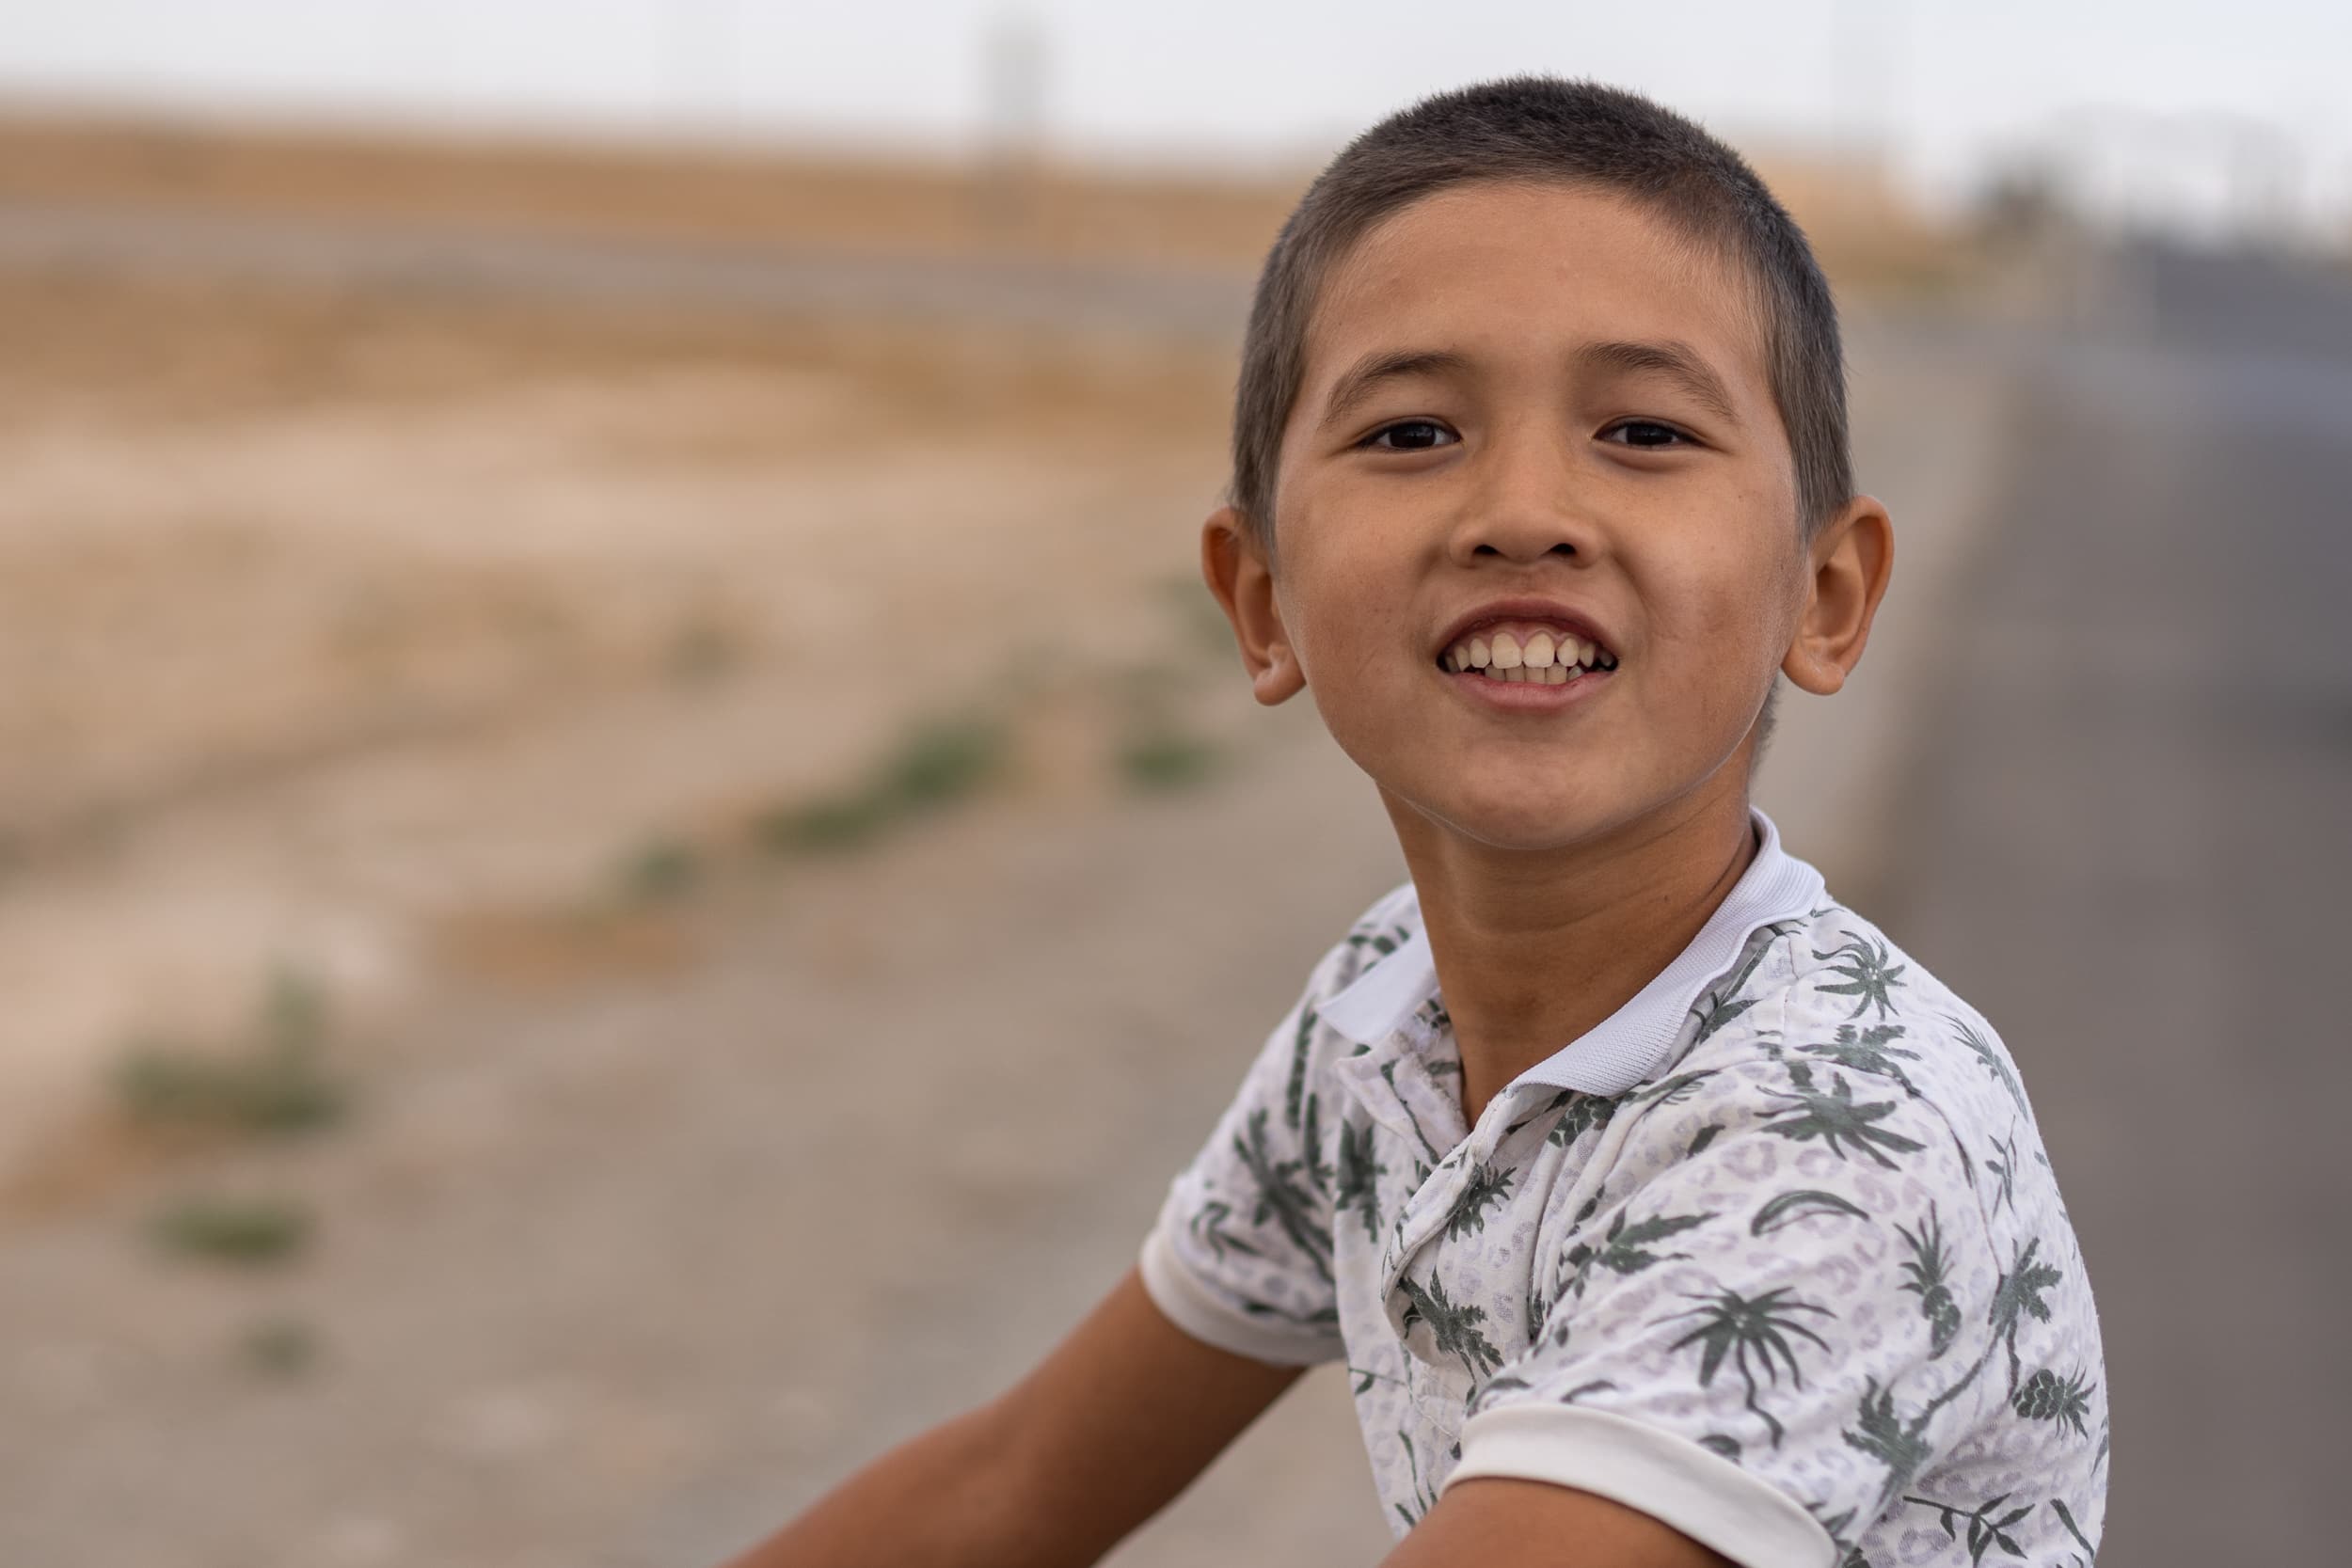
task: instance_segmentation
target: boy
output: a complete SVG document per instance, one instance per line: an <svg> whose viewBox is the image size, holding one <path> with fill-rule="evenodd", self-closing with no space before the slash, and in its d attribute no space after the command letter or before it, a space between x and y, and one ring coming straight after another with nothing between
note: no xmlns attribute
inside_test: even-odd
<svg viewBox="0 0 2352 1568"><path fill-rule="evenodd" d="M1359 137L1306 195L1266 262L1243 351L1232 500L1205 524L1202 562L1262 703L1310 691L1332 735L1380 789L1412 875L1326 956L1158 1216L1136 1269L1018 1387L874 1463L741 1564L1087 1564L1177 1493L1309 1364L1344 1358L1400 1567L2089 1563L2103 1522L2107 1426L2100 1344L2081 1259L2013 1066L1989 1025L1788 856L1746 793L1775 676L1834 693L1859 658L1892 563L1888 514L1851 486L1835 306L1801 234L1742 161L1694 125L1630 94L1538 77L1434 97Z"/></svg>

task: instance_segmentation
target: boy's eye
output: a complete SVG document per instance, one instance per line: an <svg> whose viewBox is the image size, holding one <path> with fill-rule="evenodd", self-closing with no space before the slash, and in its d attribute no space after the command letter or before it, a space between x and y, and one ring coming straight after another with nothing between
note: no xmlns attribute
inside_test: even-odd
<svg viewBox="0 0 2352 1568"><path fill-rule="evenodd" d="M1648 449L1661 448L1679 442L1687 442L1688 437L1675 428L1656 421L1642 420L1622 420L1601 433L1603 440L1619 440L1619 444Z"/></svg>
<svg viewBox="0 0 2352 1568"><path fill-rule="evenodd" d="M1388 451L1426 451L1447 444L1457 438L1446 427L1434 421L1418 420L1402 421L1384 427L1367 437L1361 445Z"/></svg>

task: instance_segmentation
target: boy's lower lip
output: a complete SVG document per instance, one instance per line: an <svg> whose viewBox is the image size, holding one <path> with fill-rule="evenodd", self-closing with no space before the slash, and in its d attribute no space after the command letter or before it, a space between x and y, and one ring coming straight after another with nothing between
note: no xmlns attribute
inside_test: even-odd
<svg viewBox="0 0 2352 1568"><path fill-rule="evenodd" d="M1560 686L1497 680L1474 671L1438 673L1440 679L1454 687L1464 699L1488 709L1518 713L1549 713L1581 702L1613 678L1615 671L1592 670Z"/></svg>

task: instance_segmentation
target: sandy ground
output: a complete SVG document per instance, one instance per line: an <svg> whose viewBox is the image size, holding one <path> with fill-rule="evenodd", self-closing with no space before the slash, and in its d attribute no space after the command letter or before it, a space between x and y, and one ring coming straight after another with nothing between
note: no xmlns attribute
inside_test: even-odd
<svg viewBox="0 0 2352 1568"><path fill-rule="evenodd" d="M1 286L0 492L0 1560L47 1565L695 1562L741 1544L892 1439L1003 1386L1114 1278L1310 959L1399 869L1372 798L1303 710L1260 715L1202 628L1192 533L1219 483L1225 354L1138 338L1052 340L394 300L372 294L16 277ZM1847 888L1874 875L1874 823L1899 770L1901 725L2006 435L2001 369L1945 326L1864 311L1855 325L1860 466L1907 528L1897 609L1849 707L1791 701L1762 792L1792 842ZM1370 1561L1387 1540L1338 1383L1314 1377L1118 1561ZM323 987L350 1117L308 1137L179 1146L128 1121L106 1071L133 1040L230 1053L274 965ZM937 715L991 720L1010 750L990 787L853 855L777 857L756 842L761 814L819 800ZM291 1260L239 1269L158 1246L145 1229L160 1204L206 1192L302 1204L316 1234ZM1213 759L1191 788L1140 789L1117 758L1140 738ZM652 859L694 869L686 887L624 875Z"/></svg>
<svg viewBox="0 0 2352 1568"><path fill-rule="evenodd" d="M659 836L724 834L736 817L833 784L913 720L1027 685L1140 670L1198 641L1165 589L1188 564L1180 520L1206 511L1216 489L1216 369L1180 352L1096 345L1060 364L987 336L927 348L922 386L887 339L849 348L780 336L766 343L576 331L570 342L464 312L386 325L357 306L267 307L208 292L179 300L49 288L13 303L43 320L55 353L16 359L0 388L0 562L15 609L0 626L0 827L13 863L0 889L0 967L14 999L0 1042L18 1091L0 1118L1 1171L103 1044L158 1029L200 1038L233 1026L251 1000L256 960L312 969L355 1001L406 986L434 923L462 911L593 895L632 850ZM143 386L109 362L110 338L165 342L163 381L270 333L308 367L249 366L269 394L217 393Z"/></svg>

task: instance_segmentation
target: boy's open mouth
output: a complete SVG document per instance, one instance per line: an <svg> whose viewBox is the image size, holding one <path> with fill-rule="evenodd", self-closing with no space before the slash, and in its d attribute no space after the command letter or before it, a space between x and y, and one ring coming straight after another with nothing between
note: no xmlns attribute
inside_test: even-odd
<svg viewBox="0 0 2352 1568"><path fill-rule="evenodd" d="M1438 666L1449 673L1473 673L1495 682L1568 685L1597 671L1613 671L1618 662L1613 652L1565 628L1528 622L1502 622L1477 627L1453 641L1438 657Z"/></svg>

